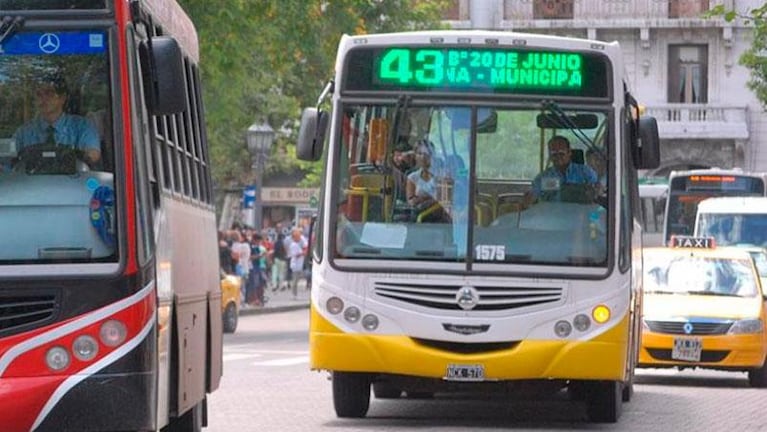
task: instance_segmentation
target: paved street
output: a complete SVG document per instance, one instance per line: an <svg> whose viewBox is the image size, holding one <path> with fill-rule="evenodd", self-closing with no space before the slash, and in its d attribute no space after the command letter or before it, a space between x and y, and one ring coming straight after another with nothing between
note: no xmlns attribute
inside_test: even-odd
<svg viewBox="0 0 767 432"><path fill-rule="evenodd" d="M519 431L553 431L586 430L613 431L767 431L767 416L763 413L767 402L767 391L748 388L745 374L707 371L640 370L634 400L625 406L620 423L613 425L596 425L583 422L583 407L566 400L560 395L553 395L547 400L528 400L517 398L466 399L455 396L438 397L433 400L372 400L368 418L356 420L337 419L332 406L331 387L326 373L308 371L308 310L299 309L285 312L242 316L238 333L226 336L224 351L224 376L221 388L211 396L209 408L210 424L204 432L257 431L314 431L318 430L361 431L495 431L507 428Z"/></svg>

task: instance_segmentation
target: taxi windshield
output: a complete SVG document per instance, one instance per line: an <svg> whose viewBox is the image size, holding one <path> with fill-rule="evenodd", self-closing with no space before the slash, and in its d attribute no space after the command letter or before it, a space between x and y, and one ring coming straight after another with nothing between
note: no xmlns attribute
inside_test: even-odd
<svg viewBox="0 0 767 432"><path fill-rule="evenodd" d="M644 254L644 289L646 293L657 293L691 295L729 296L742 297L752 297L758 295L758 287L751 260L746 259L696 256L692 254L682 256L666 254Z"/></svg>

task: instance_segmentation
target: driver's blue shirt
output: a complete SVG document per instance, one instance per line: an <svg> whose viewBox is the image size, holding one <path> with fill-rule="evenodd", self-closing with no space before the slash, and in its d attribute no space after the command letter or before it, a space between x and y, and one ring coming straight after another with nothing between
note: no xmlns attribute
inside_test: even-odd
<svg viewBox="0 0 767 432"><path fill-rule="evenodd" d="M562 185L571 184L592 184L596 185L598 182L598 177L595 171L589 165L574 163L571 162L566 169L564 174L555 167L551 166L542 172L533 180L532 187L532 193L537 198L541 197L544 192L547 195L553 195L550 199L557 200Z"/></svg>
<svg viewBox="0 0 767 432"><path fill-rule="evenodd" d="M70 146L82 150L100 150L100 140L97 132L93 125L85 118L81 116L69 114L62 114L52 126L55 128L54 138L57 145ZM12 136L16 143L17 151L29 146L33 145L46 143L48 135L48 129L51 125L41 117L37 117L19 128Z"/></svg>

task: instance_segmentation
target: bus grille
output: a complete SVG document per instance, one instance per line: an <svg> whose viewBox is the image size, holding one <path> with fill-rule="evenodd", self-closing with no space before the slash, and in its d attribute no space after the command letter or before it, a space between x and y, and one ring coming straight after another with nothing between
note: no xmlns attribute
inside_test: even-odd
<svg viewBox="0 0 767 432"><path fill-rule="evenodd" d="M8 334L27 326L44 322L52 318L56 310L56 296L53 294L37 294L33 295L15 294L9 295L0 295L0 334Z"/></svg>
<svg viewBox="0 0 767 432"><path fill-rule="evenodd" d="M489 311L514 309L549 303L559 302L562 298L562 288L556 287L524 287L502 286L474 286L479 296L478 304L470 310L477 311ZM383 282L377 282L374 286L375 293L379 296L429 308L448 310L462 310L458 303L456 297L461 285L444 285Z"/></svg>
<svg viewBox="0 0 767 432"><path fill-rule="evenodd" d="M475 354L492 352L496 351L507 350L515 348L520 343L517 341L486 343L466 343L442 341L414 338L413 340L420 345L444 351L463 354Z"/></svg>
<svg viewBox="0 0 767 432"><path fill-rule="evenodd" d="M692 330L688 334L683 327L689 322L685 321L645 321L650 330L656 333L673 334L708 335L719 335L726 334L732 325L732 321L710 322L690 322Z"/></svg>

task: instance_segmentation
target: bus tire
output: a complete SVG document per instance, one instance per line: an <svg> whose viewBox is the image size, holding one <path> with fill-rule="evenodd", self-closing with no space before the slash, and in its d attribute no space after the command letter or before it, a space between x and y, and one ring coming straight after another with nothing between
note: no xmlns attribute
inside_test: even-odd
<svg viewBox="0 0 767 432"><path fill-rule="evenodd" d="M613 423L617 422L620 416L622 408L622 383L618 381L593 381L588 384L588 389L586 403L587 413L589 421L599 423Z"/></svg>
<svg viewBox="0 0 767 432"><path fill-rule="evenodd" d="M332 384L334 408L338 417L343 418L364 418L369 408L371 387L371 380L368 374L348 372L332 372Z"/></svg>
<svg viewBox="0 0 767 432"><path fill-rule="evenodd" d="M761 367L753 369L748 370L748 379L750 387L758 388L762 388L767 387L767 359Z"/></svg>
<svg viewBox="0 0 767 432"><path fill-rule="evenodd" d="M400 398L402 394L402 390L383 382L373 383L373 392L374 396L378 399L393 399Z"/></svg>
<svg viewBox="0 0 767 432"><path fill-rule="evenodd" d="M202 432L203 414L203 407L204 401L201 401L179 417L171 418L170 422L166 427L162 429L162 432Z"/></svg>
<svg viewBox="0 0 767 432"><path fill-rule="evenodd" d="M235 333L238 323L238 314L235 305L230 303L226 308L223 317L223 329L225 333Z"/></svg>

